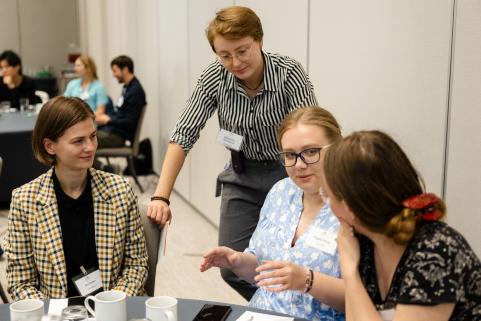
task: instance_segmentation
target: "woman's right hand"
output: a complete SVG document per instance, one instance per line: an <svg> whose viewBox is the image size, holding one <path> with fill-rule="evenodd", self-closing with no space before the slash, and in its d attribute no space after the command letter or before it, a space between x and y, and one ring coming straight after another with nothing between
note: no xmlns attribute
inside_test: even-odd
<svg viewBox="0 0 481 321"><path fill-rule="evenodd" d="M170 208L168 204L161 200L154 200L149 203L147 213L147 217L153 221L161 226L163 226L172 219L172 216Z"/></svg>
<svg viewBox="0 0 481 321"><path fill-rule="evenodd" d="M238 252L230 248L223 246L217 247L209 251L203 256L203 260L200 266L200 271L203 272L211 268L212 267L227 268L231 269L237 266L240 262L241 256L241 252Z"/></svg>
<svg viewBox="0 0 481 321"><path fill-rule="evenodd" d="M360 260L360 247L358 239L355 236L353 227L346 222L340 218L340 226L337 239L338 249L339 253L341 273L344 280L345 279L358 275L358 268Z"/></svg>

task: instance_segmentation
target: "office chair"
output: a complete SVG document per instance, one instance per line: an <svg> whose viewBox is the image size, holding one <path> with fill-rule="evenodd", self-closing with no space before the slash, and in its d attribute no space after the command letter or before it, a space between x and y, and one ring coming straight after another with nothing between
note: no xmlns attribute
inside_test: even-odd
<svg viewBox="0 0 481 321"><path fill-rule="evenodd" d="M40 90L36 90L35 93L35 95L39 97L41 100L41 104L44 105L49 99L49 94L47 92Z"/></svg>
<svg viewBox="0 0 481 321"><path fill-rule="evenodd" d="M135 182L139 188L142 194L144 191L138 179L134 164L134 157L138 156L139 150L139 146L140 134L146 108L144 105L140 114L138 122L133 141L132 141L130 146L119 147L111 148L99 148L96 153L96 157L106 157L109 163L109 157L126 157L127 161L130 172L133 177Z"/></svg>
<svg viewBox="0 0 481 321"><path fill-rule="evenodd" d="M147 216L147 205L145 204L139 205L140 212L142 227L143 225L146 242L148 257L148 276L145 285L145 289L148 296L154 296L156 273L156 269L157 263L161 258L164 254L165 246L165 239L166 227L161 229L158 225L150 220Z"/></svg>

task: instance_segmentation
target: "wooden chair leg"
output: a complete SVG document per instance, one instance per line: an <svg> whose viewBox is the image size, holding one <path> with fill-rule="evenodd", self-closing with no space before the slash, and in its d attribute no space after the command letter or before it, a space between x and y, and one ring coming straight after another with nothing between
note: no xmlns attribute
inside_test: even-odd
<svg viewBox="0 0 481 321"><path fill-rule="evenodd" d="M129 169L133 177L135 182L139 188L140 192L143 193L144 191L139 181L136 173L134 164L132 156L128 156L127 159Z"/></svg>

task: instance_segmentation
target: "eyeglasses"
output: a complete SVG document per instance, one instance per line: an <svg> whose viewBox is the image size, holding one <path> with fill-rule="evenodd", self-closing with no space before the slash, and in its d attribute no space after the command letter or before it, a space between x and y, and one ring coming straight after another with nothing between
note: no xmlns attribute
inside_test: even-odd
<svg viewBox="0 0 481 321"><path fill-rule="evenodd" d="M291 167L296 165L298 157L307 165L317 163L320 159L320 151L330 145L327 145L322 147L310 148L304 150L299 153L291 152L282 152L278 154L279 162L285 167Z"/></svg>
<svg viewBox="0 0 481 321"><path fill-rule="evenodd" d="M238 60L243 61L247 60L250 56L250 50L252 46L255 41L253 41L248 45L244 46L238 49L232 54L227 52L223 52L217 55L220 60L224 65L233 63L232 62L234 57Z"/></svg>

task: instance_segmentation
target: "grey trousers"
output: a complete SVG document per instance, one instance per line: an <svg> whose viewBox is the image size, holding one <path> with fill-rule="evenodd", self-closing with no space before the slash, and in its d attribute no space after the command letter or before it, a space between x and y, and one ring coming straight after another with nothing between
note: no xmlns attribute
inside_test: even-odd
<svg viewBox="0 0 481 321"><path fill-rule="evenodd" d="M218 245L229 247L237 251L242 251L248 247L250 239L257 225L261 208L268 192L275 183L287 176L285 169L276 161L264 161L266 162L245 160L245 173L237 174L233 170L231 165L218 176L218 184L221 184L222 194L220 214L219 237ZM230 269L221 269L222 278L235 290L247 300L250 300L257 288L254 286L240 279Z"/></svg>

